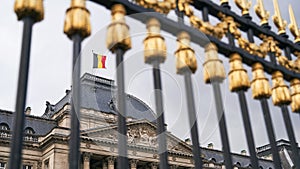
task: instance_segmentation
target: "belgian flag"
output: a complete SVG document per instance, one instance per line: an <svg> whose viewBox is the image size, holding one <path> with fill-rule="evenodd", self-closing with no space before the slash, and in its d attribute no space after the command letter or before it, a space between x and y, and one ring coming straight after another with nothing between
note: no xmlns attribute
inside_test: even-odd
<svg viewBox="0 0 300 169"><path fill-rule="evenodd" d="M104 69L106 68L105 64L106 60L106 56L94 53L93 54L93 68L104 68Z"/></svg>

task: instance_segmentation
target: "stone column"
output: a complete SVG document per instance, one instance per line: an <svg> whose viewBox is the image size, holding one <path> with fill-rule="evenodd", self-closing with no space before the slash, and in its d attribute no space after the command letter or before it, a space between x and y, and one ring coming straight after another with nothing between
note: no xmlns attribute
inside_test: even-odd
<svg viewBox="0 0 300 169"><path fill-rule="evenodd" d="M133 159L131 160L130 161L130 165L131 169L137 169L137 166L138 160Z"/></svg>
<svg viewBox="0 0 300 169"><path fill-rule="evenodd" d="M107 158L108 165L108 169L114 169L114 167L115 157L111 157L113 156Z"/></svg>
<svg viewBox="0 0 300 169"><path fill-rule="evenodd" d="M91 153L83 153L83 169L90 169L90 161Z"/></svg>
<svg viewBox="0 0 300 169"><path fill-rule="evenodd" d="M104 169L108 169L108 164L105 159L104 161L103 159L103 167L102 168Z"/></svg>
<svg viewBox="0 0 300 169"><path fill-rule="evenodd" d="M177 169L179 167L176 165L172 165L171 164L170 169Z"/></svg>

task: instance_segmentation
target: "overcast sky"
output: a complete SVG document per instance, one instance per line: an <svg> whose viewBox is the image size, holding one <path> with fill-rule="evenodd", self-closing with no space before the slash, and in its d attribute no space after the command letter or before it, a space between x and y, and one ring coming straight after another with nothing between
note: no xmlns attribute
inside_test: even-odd
<svg viewBox="0 0 300 169"><path fill-rule="evenodd" d="M70 0L45 0L44 4L45 8L45 19L40 23L34 24L31 52L30 72L28 89L27 106L32 107L33 115L42 115L46 107L44 102L48 101L53 104L57 103L65 94L65 90L70 88L71 79L72 43L63 33L63 26L66 10L70 4ZM0 2L0 54L2 52L0 72L2 79L0 86L0 109L14 111L15 105L21 42L23 24L17 20L13 10L14 0ZM166 121L169 131L183 139L189 137L187 119L183 77L176 75L174 53L176 49L176 37L163 32L167 44L168 56L166 62L162 66L162 72ZM92 35L84 41L83 46L82 72L87 72L111 79L115 79L115 58L105 47L106 28L110 21L110 12L101 6L87 1L87 7L91 13ZM127 21L131 28L132 42L133 48L125 54L126 84L126 91L147 103L150 107L154 108L153 85L151 67L143 62L143 47L142 42L145 37L145 25L127 17ZM212 141L217 149L221 149L213 96L211 85L204 85L202 67L204 55L203 49L193 43L192 45L196 52L198 63L198 70L193 77L195 96L199 125L201 146L205 146ZM229 92L227 79L222 86L224 104L232 151L239 152L247 147L237 95ZM260 146L268 143L264 122L259 102L251 99L251 89L247 93L249 108L256 146ZM269 101L277 138L287 138L280 109L276 107ZM300 11L295 7L300 7L300 2L293 0L279 0L281 11L284 18L289 22L288 7L289 2L293 5L298 22L300 25ZM92 57L91 50L107 55L107 69L92 70ZM299 115L291 113L297 140L300 141L300 120ZM271 0L265 0L265 7L273 14L273 6ZM224 62L227 74L229 70L227 57L219 56ZM240 12L232 1L230 1L233 10L240 14ZM251 8L251 14L254 20L258 23L257 17ZM251 69L246 66L249 76L251 79ZM175 19L174 14L168 16ZM274 25L270 19L270 25ZM277 28L271 28L277 32ZM214 0L217 4L219 1Z"/></svg>

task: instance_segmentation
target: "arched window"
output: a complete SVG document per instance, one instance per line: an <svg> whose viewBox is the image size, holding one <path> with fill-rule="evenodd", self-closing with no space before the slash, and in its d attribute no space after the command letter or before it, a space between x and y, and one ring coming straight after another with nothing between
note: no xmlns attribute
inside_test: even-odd
<svg viewBox="0 0 300 169"><path fill-rule="evenodd" d="M25 134L35 134L35 132L31 127L27 127L26 129L25 127Z"/></svg>
<svg viewBox="0 0 300 169"><path fill-rule="evenodd" d="M5 123L1 123L0 126L0 130L10 130L9 126Z"/></svg>

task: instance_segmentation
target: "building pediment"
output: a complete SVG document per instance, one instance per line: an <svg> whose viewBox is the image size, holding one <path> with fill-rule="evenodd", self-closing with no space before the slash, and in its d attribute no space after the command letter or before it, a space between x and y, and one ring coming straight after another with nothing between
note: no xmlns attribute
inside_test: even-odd
<svg viewBox="0 0 300 169"><path fill-rule="evenodd" d="M152 123L149 122L145 120L140 120L142 121L137 121L129 123L127 123L127 134L128 142L129 146L144 147L148 147L156 149L158 148L158 144L156 130L156 126ZM99 141L108 141L117 143L118 138L117 140L118 133L116 124L111 126L98 128L86 130L82 132L82 136L86 136ZM169 132L167 132L167 140L168 150L171 152L176 152L186 154L192 154L192 151L190 145L189 145L175 136L173 135Z"/></svg>

